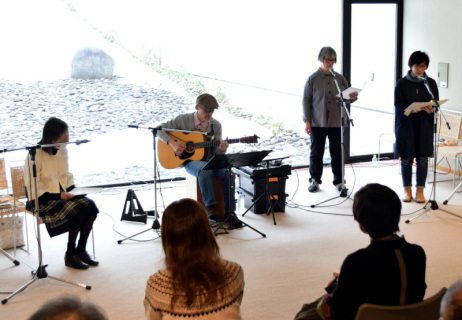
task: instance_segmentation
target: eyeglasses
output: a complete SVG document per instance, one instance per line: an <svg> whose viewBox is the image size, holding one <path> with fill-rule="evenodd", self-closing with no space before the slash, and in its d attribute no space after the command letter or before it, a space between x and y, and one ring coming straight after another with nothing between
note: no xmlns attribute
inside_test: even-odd
<svg viewBox="0 0 462 320"><path fill-rule="evenodd" d="M427 69L427 64L423 63L418 65L416 64L412 66L418 69Z"/></svg>
<svg viewBox="0 0 462 320"><path fill-rule="evenodd" d="M336 62L336 58L324 58L324 61L329 62L334 62L335 63Z"/></svg>

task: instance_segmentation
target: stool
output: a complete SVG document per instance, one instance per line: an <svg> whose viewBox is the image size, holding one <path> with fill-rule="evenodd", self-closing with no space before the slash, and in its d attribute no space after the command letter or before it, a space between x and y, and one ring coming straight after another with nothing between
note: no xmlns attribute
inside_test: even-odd
<svg viewBox="0 0 462 320"><path fill-rule="evenodd" d="M202 195L197 177L186 173L186 185L187 197L196 200L205 206L204 201L203 203ZM225 218L225 206L223 190L222 181L217 176L213 176L213 183L215 196L216 202L217 200L216 209L218 214L221 218Z"/></svg>

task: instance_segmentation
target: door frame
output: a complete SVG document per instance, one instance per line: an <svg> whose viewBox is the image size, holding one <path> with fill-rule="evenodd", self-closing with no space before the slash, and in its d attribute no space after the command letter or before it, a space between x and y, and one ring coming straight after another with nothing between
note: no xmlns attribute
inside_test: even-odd
<svg viewBox="0 0 462 320"><path fill-rule="evenodd" d="M351 33L352 29L351 25L352 19L352 4L396 4L397 11L396 15L397 20L396 33L395 72L395 83L402 77L402 64L403 36L403 0L384 0L380 1L366 0L343 0L343 16L342 51L342 73L348 82L351 83ZM344 132L344 145L345 163L362 162L370 161L373 155L374 154L367 154L354 156L350 156L350 127L346 125ZM388 153L383 153L383 157L394 157L393 151ZM348 104L348 108L350 112L350 107Z"/></svg>

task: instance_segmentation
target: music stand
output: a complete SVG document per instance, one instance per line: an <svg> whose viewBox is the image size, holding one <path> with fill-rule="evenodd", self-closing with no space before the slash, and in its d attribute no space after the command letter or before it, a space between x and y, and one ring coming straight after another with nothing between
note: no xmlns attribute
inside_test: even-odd
<svg viewBox="0 0 462 320"><path fill-rule="evenodd" d="M225 226L224 227L225 223L229 222L228 225L232 225L234 217L232 213L231 206L231 192L234 192L232 181L233 176L232 167L255 166L265 158L271 151L269 149L264 151L259 151L243 153L215 155L201 170L205 170L220 169L227 168L227 172L229 176L229 190L228 199L229 207L228 209L229 215L221 222L216 227L214 231L215 235L218 235L217 231L221 228L225 229L225 233L228 233ZM242 221L244 227L248 227L265 237L266 235L246 223Z"/></svg>
<svg viewBox="0 0 462 320"><path fill-rule="evenodd" d="M273 219L274 225L276 225L275 212L274 210L277 205L282 212L284 211L278 201L274 198L275 194L270 194L269 187L269 181L271 174L269 171L269 169L271 162L275 163L277 162L282 163L282 160L288 158L288 156L284 157L277 158L264 160L261 162L265 164L265 178L266 176L265 183L265 193L261 193L253 202L252 205L241 215L243 216L254 207L263 196L266 196L267 210L267 217L271 212ZM282 194L276 194L278 196Z"/></svg>

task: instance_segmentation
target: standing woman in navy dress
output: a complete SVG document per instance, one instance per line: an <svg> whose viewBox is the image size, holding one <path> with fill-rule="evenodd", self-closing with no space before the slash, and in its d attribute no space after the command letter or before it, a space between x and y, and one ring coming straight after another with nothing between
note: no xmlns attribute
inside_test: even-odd
<svg viewBox="0 0 462 320"><path fill-rule="evenodd" d="M411 54L408 63L410 69L405 76L397 82L395 89L395 129L396 141L395 158L401 158L401 165L404 194L402 200L409 203L412 199L412 168L414 157L417 161L416 182L416 196L415 201L422 204L426 201L423 193L426 181L428 168L428 157L433 157L434 110L432 102L422 108L419 112L412 113L408 116L404 115L404 110L410 105L415 102L427 102L431 101L431 96L422 78L426 78L431 91L436 99L439 99L438 89L434 79L427 77L426 70L429 64L429 57L425 52L417 51Z"/></svg>
<svg viewBox="0 0 462 320"><path fill-rule="evenodd" d="M86 251L87 240L99 211L93 201L85 197L76 199L69 191L75 188L73 176L69 171L66 144L57 146L37 149L35 160L36 160L39 210L40 217L46 226L48 233L52 237L68 232L67 250L64 258L66 266L77 269L86 269L90 266L96 266L99 262L91 258ZM38 144L51 144L69 141L68 125L64 121L51 116L44 125L42 138ZM24 178L31 206L35 206L35 195L34 180L32 176L32 162L29 155L26 159ZM76 246L77 237L80 233L79 239Z"/></svg>

